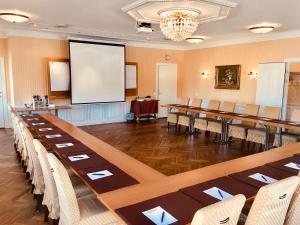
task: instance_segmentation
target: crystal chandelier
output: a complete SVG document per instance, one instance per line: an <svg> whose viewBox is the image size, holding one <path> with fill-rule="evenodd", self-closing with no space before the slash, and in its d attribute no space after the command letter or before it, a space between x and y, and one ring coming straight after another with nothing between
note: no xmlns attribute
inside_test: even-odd
<svg viewBox="0 0 300 225"><path fill-rule="evenodd" d="M169 9L165 9L158 12L161 18L160 23L160 28L162 32L167 38L177 42L185 40L186 38L191 36L196 30L198 25L198 18L201 12L197 10L192 9L180 8L171 8Z"/></svg>

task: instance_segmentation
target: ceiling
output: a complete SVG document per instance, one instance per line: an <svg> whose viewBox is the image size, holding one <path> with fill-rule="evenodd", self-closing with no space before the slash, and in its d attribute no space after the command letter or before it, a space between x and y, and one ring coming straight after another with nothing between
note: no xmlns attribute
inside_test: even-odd
<svg viewBox="0 0 300 225"><path fill-rule="evenodd" d="M28 22L21 24L13 24L0 20L0 30L4 35L13 30L21 30L40 31L60 34L64 37L69 36L80 36L109 38L126 41L142 42L152 44L161 44L188 47L192 44L184 43L176 43L166 40L159 29L159 25L154 25L154 32L150 34L145 34L137 33L136 28L136 21L122 10L123 7L136 1L134 0L89 0L87 1L77 0L0 0L0 11L11 10L20 10L30 15L32 19ZM238 5L232 8L228 18L199 25L195 34L206 37L206 41L196 46L197 47L213 45L213 43L229 43L234 40L239 40L240 42L254 40L258 38L271 38L276 36L283 36L289 33L293 35L300 35L300 0L230 0ZM276 23L279 27L272 33L263 35L263 36L251 33L246 29L251 25L259 24L263 22ZM66 24L69 26L65 28L55 27L59 24Z"/></svg>

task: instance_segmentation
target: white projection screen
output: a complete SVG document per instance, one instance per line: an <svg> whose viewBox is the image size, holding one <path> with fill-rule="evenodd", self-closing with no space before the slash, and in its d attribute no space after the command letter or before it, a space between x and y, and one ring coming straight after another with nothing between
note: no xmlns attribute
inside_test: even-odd
<svg viewBox="0 0 300 225"><path fill-rule="evenodd" d="M104 103L113 102L120 102L125 101L125 45L102 43L87 42L85 41L69 40L70 58L71 84L71 98L72 104Z"/></svg>

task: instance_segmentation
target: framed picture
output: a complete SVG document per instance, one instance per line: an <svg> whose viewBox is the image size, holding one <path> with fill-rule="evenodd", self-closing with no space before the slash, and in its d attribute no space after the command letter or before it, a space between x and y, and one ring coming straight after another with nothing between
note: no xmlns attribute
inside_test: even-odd
<svg viewBox="0 0 300 225"><path fill-rule="evenodd" d="M236 90L240 89L240 81L241 65L226 65L224 66L216 66L215 69L216 73L215 84L215 89L234 89Z"/></svg>

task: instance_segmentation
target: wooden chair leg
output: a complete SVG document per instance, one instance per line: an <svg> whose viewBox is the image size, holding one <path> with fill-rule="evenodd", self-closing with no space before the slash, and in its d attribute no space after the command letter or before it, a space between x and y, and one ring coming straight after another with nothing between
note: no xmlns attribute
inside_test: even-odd
<svg viewBox="0 0 300 225"><path fill-rule="evenodd" d="M167 122L167 126L168 132L170 127L170 122Z"/></svg>
<svg viewBox="0 0 300 225"><path fill-rule="evenodd" d="M43 207L45 208L44 218L44 222L48 222L49 220L49 211L47 207L48 206Z"/></svg>
<svg viewBox="0 0 300 225"><path fill-rule="evenodd" d="M35 211L38 212L41 210L42 203L43 197L43 195L41 194L36 195L37 197L36 207Z"/></svg>

